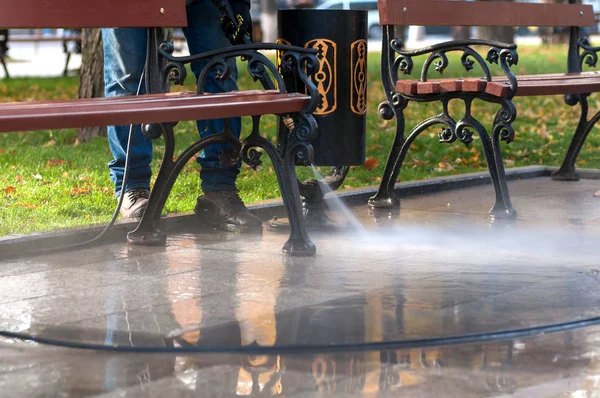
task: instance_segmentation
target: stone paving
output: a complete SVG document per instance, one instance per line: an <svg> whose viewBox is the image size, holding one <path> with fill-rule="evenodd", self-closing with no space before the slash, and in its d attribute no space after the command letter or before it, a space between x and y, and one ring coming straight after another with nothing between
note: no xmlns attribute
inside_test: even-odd
<svg viewBox="0 0 600 398"><path fill-rule="evenodd" d="M351 208L363 228L350 227L334 233L310 233L319 253L313 258L289 258L280 254L286 235L266 231L261 235L234 235L211 231L171 234L165 248L133 247L119 243L93 249L0 262L0 328L64 342L159 350L182 348L229 350L238 347L304 347L303 353L237 354L128 354L56 348L6 339L0 341L0 391L2 396L312 396L317 395L402 396L554 396L597 393L598 364L598 327L549 335L487 343L433 348L361 350L361 345L411 339L444 337L540 326L600 316L600 266L598 244L600 233L600 199L592 196L600 187L600 181L556 182L546 177L514 181L509 184L519 219L513 222L491 222L486 214L493 201L493 189L487 185L403 199L401 213L375 215L363 205ZM322 350L322 346L356 345L354 349L333 353ZM333 217L343 224L341 212L333 211Z"/></svg>

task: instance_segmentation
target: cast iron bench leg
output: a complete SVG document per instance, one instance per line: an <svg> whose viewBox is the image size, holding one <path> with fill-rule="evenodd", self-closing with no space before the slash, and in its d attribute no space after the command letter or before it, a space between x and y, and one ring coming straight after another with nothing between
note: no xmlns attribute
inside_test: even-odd
<svg viewBox="0 0 600 398"><path fill-rule="evenodd" d="M396 119L396 131L393 144L387 161L381 183L376 194L368 200L372 208L393 208L399 206L400 201L394 194L394 187L409 149L416 137L426 130L437 125L443 127L439 137L441 143L452 143L458 140L465 144L471 144L473 132L477 133L481 140L496 198L490 213L491 219L513 219L517 214L511 203L500 147L500 141L511 142L514 138L514 130L512 125L517 113L512 101L516 88L516 79L509 68L519 60L515 47L490 41L491 47L485 59L469 47L468 42L451 42L412 51L403 50L394 39L390 41L393 31L391 26L386 26L383 31L382 66L382 83L387 100L379 106L379 115L385 120ZM467 71L473 68L473 64L478 63L484 71L486 83L493 81L487 63L499 63L509 78L510 90L502 95L492 95L483 88L479 88L480 82L473 88L463 89L462 82L459 89L448 89L421 93L417 90L397 91L398 71L410 74L414 64L412 57L430 54L423 66L419 82L426 84L430 66L434 67L442 73L449 63L446 53L451 51L463 51L462 64ZM443 113L431 117L418 124L406 136L404 110L410 102L442 102ZM476 99L500 106L493 124L491 136L486 129L472 114L472 103ZM466 111L458 122L450 115L449 102L453 100L463 101Z"/></svg>
<svg viewBox="0 0 600 398"><path fill-rule="evenodd" d="M291 229L290 236L283 249L283 253L295 256L310 256L316 254L316 248L309 238L303 220L301 203L295 170L296 145L289 145L283 157L279 155L277 149L266 139L259 134L260 117L253 117L253 132L241 143L233 136L230 130L228 119L225 119L225 130L219 133L198 141L187 149L174 162L174 135L173 130L174 124L152 124L144 126L144 132L151 138L156 138L161 135L165 138L165 151L162 164L153 188L144 214L137 228L126 236L130 244L151 245L162 245L166 243L166 236L160 229L160 220L162 211L172 188L181 171L191 158L207 146L219 142L225 142L232 146L234 158L240 157L254 168L260 163L258 153L252 152L251 147L259 147L265 150L271 159L278 179L284 203L290 222Z"/></svg>
<svg viewBox="0 0 600 398"><path fill-rule="evenodd" d="M148 124L143 127L145 135L154 139L162 135L165 140L165 150L162 163L150 196L149 202L137 228L127 235L128 242L133 244L150 245L161 245L166 243L166 237L159 227L162 211L174 184L182 169L193 156L209 145L217 143L227 143L231 145L234 151L239 153L241 146L239 142L230 132L228 119L225 119L225 129L221 132L196 142L187 149L174 161L174 154L175 144L173 128L175 124Z"/></svg>
<svg viewBox="0 0 600 398"><path fill-rule="evenodd" d="M307 148L302 141L297 138L295 134L288 136L285 141L285 146L279 150L268 140L259 134L259 123L260 117L253 117L253 133L247 137L242 146L241 156L244 161L252 166L257 164L258 157L250 151L252 147L259 147L266 151L271 160L276 174L285 208L287 213L290 227L290 236L282 249L283 253L293 256L311 256L316 254L316 248L308 236L305 219L304 219L299 187L295 169L297 154L303 152Z"/></svg>
<svg viewBox="0 0 600 398"><path fill-rule="evenodd" d="M71 56L71 52L69 51L67 51L65 65L63 72L63 77L67 77L68 75L68 69L69 63Z"/></svg>
<svg viewBox="0 0 600 398"><path fill-rule="evenodd" d="M9 74L5 60L5 57L1 56L0 57L0 61L2 64L3 68L5 72L5 78L8 79L10 78L10 74Z"/></svg>
<svg viewBox="0 0 600 398"><path fill-rule="evenodd" d="M581 95L569 95L565 96L565 102L569 105L573 106L579 103L581 108L581 116L573 138L563 162L559 170L552 174L552 179L559 181L579 181L579 175L576 170L575 165L576 160L590 132L600 118L600 112L596 113L588 122L589 109L588 98L589 94Z"/></svg>
<svg viewBox="0 0 600 398"><path fill-rule="evenodd" d="M375 195L368 200L369 205L374 208L391 208L398 207L401 203L394 193L394 189L406 151L406 141L404 137L405 125L405 120L403 110L392 106L380 106L379 113L384 120L389 120L395 117L396 121L396 129L393 143L385 165L384 171L380 185Z"/></svg>

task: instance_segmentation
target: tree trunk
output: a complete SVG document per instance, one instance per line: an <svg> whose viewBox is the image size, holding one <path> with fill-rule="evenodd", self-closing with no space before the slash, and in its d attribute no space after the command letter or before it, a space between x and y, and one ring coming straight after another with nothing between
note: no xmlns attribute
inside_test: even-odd
<svg viewBox="0 0 600 398"><path fill-rule="evenodd" d="M275 0L260 0L260 9L261 13L260 20L262 39L263 42L272 43L276 42L277 38L277 6Z"/></svg>
<svg viewBox="0 0 600 398"><path fill-rule="evenodd" d="M82 62L80 74L79 98L92 98L103 97L104 93L103 66L103 50L101 33L101 29L83 29L81 45L82 51ZM78 129L77 134L77 143L83 143L88 141L94 137L100 135L106 136L106 127L87 127Z"/></svg>
<svg viewBox="0 0 600 398"><path fill-rule="evenodd" d="M456 27L452 27L452 36L453 40L467 40L471 38L471 28L467 26L454 26Z"/></svg>
<svg viewBox="0 0 600 398"><path fill-rule="evenodd" d="M489 27L477 27L477 35L479 39L499 41L505 43L514 43L514 27L510 26L493 26ZM477 0L480 1L495 1L493 0ZM506 1L513 2L513 0L504 0Z"/></svg>

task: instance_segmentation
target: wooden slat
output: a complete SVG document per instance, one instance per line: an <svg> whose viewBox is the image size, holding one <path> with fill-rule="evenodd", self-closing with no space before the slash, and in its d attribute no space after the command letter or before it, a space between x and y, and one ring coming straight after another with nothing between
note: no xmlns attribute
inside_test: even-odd
<svg viewBox="0 0 600 398"><path fill-rule="evenodd" d="M464 79L462 85L462 91L473 92L481 92L485 91L487 84L486 80L482 79Z"/></svg>
<svg viewBox="0 0 600 398"><path fill-rule="evenodd" d="M440 92L457 92L462 90L462 86L463 80L461 79L444 79L440 81Z"/></svg>
<svg viewBox="0 0 600 398"><path fill-rule="evenodd" d="M565 74L527 75L517 76L518 86L515 96L530 96L576 94L600 92L600 72L585 72L580 74L573 73ZM492 82L487 82L482 79L472 79L456 80L462 84L460 89L452 90L451 80L444 80L424 82L404 80L397 82L396 91L406 94L433 94L443 92L459 91L472 92L484 92L490 95L501 97L508 96L510 89L507 77L494 77Z"/></svg>
<svg viewBox="0 0 600 398"><path fill-rule="evenodd" d="M12 29L53 28L90 28L113 27L183 27L187 25L185 4L184 0L101 0L97 1L71 0L0 0L0 27Z"/></svg>
<svg viewBox="0 0 600 398"><path fill-rule="evenodd" d="M488 94L498 97L507 97L510 92L510 86L507 81L503 83L497 82L493 82L493 81L487 83L485 91Z"/></svg>
<svg viewBox="0 0 600 398"><path fill-rule="evenodd" d="M535 75L523 75L517 76L518 86L516 96L558 95L571 94L579 94L597 92L600 88L600 72L583 72L581 73L547 74ZM494 81L498 83L506 82L506 77L494 77Z"/></svg>
<svg viewBox="0 0 600 398"><path fill-rule="evenodd" d="M518 83L518 86L516 96L528 96L551 95L578 94L591 93L600 91L600 78L575 78L571 79L551 80L526 80Z"/></svg>
<svg viewBox="0 0 600 398"><path fill-rule="evenodd" d="M437 80L425 82L421 82L416 80L401 80L396 83L396 90L399 92L410 95L443 93L463 91L462 90L463 79L440 79L442 80Z"/></svg>
<svg viewBox="0 0 600 398"><path fill-rule="evenodd" d="M396 85L396 91L399 92L412 95L417 94L417 87L419 82L416 80L399 80Z"/></svg>
<svg viewBox="0 0 600 398"><path fill-rule="evenodd" d="M0 132L25 131L115 125L124 125L157 122L168 122L186 120L204 120L231 117L270 114L283 114L300 111L310 104L310 97L306 95L269 92L254 92L241 95L237 93L198 95L166 95L136 96L127 97L115 103L114 98L105 98L90 100L74 100L40 103L16 103L0 104Z"/></svg>
<svg viewBox="0 0 600 398"><path fill-rule="evenodd" d="M496 1L477 1L407 0L378 0L378 6L381 25L390 25L457 26L547 26L551 27L560 26L579 26L584 27L596 25L592 5L563 4L519 3Z"/></svg>
<svg viewBox="0 0 600 398"><path fill-rule="evenodd" d="M20 36L11 35L9 38L9 42L13 43L16 42L62 42L66 41L69 42L81 41L81 36L77 35L71 36L53 36L31 35L32 36L18 35Z"/></svg>
<svg viewBox="0 0 600 398"><path fill-rule="evenodd" d="M439 81L429 81L427 82L419 82L417 85L417 94L435 94L440 93L440 86L441 86Z"/></svg>

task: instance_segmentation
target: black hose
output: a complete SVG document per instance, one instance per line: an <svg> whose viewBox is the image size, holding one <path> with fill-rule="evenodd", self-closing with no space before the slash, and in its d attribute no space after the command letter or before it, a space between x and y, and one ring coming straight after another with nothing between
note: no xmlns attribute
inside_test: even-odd
<svg viewBox="0 0 600 398"><path fill-rule="evenodd" d="M511 340L544 334L557 333L575 329L600 325L600 316L581 320L555 324L494 332L462 335L445 337L376 342L331 344L261 346L255 345L235 347L231 346L225 347L188 346L179 348L171 347L145 347L115 346L96 344L64 341L35 336L16 332L0 331L0 337L16 339L34 342L41 344L68 348L127 353L227 353L267 355L265 354L296 354L332 352L380 351L384 350L435 347L463 344L481 343L502 340Z"/></svg>
<svg viewBox="0 0 600 398"><path fill-rule="evenodd" d="M128 179L130 158L130 148L133 135L134 125L132 124L129 129L123 179L121 187L121 194L118 201L117 206L113 213L112 217L109 223L98 235L91 239L82 242L60 246L41 249L27 252L27 256L32 256L44 254L48 254L68 250L84 248L98 241L106 235L114 225L119 214L123 202L126 184ZM145 71L142 71L136 94L136 95L140 95L145 75Z"/></svg>

